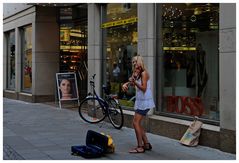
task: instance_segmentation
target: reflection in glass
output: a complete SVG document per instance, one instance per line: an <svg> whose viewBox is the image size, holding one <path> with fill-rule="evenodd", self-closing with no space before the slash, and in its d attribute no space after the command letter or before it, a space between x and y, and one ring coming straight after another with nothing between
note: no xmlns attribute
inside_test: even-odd
<svg viewBox="0 0 239 163"><path fill-rule="evenodd" d="M112 25L105 28L107 36L106 39L106 55L105 53L106 62L105 69L106 73L105 80L106 84L110 87L111 92L110 93L114 95L119 99L120 103L124 106L133 107L134 104L135 88L131 86L128 92L123 92L121 89L122 84L128 80L132 73L132 65L131 60L133 56L137 54L137 40L138 42L137 33L137 17L137 4L107 4L107 15L105 24L113 22L118 21L118 25ZM129 22L133 20L133 23Z"/></svg>
<svg viewBox="0 0 239 163"><path fill-rule="evenodd" d="M28 26L23 28L22 37L22 67L23 65L22 74L22 87L23 91L30 92L31 92L32 84L32 26Z"/></svg>
<svg viewBox="0 0 239 163"><path fill-rule="evenodd" d="M8 69L7 78L7 88L11 90L14 90L15 88L15 31L12 31L7 34L7 42L8 46L7 53L7 71Z"/></svg>
<svg viewBox="0 0 239 163"><path fill-rule="evenodd" d="M164 61L164 87L163 91L164 97L164 104L163 111L175 114L181 114L191 116L198 116L209 119L215 120L219 120L218 99L219 90L218 89L218 41L219 35L218 31L219 9L219 4L182 4L163 4L162 17L162 25Z"/></svg>

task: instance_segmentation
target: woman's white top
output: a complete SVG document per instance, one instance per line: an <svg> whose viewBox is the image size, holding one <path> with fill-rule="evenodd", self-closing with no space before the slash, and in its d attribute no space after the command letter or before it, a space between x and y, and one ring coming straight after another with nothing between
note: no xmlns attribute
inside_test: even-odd
<svg viewBox="0 0 239 163"><path fill-rule="evenodd" d="M154 103L152 94L150 80L147 80L147 88L145 92L144 92L137 87L136 88L136 99L134 107L135 111L136 109L143 110L150 109L155 107L155 103ZM137 83L141 85L141 78L135 81L137 82Z"/></svg>

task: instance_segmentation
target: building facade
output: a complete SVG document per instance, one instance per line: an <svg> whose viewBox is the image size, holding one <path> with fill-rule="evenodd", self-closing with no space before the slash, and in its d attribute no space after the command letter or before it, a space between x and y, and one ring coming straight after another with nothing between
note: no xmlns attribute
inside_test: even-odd
<svg viewBox="0 0 239 163"><path fill-rule="evenodd" d="M191 121L197 116L204 122L200 139L200 144L223 150L232 153L236 152L236 60L236 9L235 4L226 3L220 4L200 4L164 3L102 4L3 4L3 29L4 35L3 48L3 91L4 97L31 102L57 101L56 73L63 72L75 72L77 77L80 99L86 96L89 88L88 81L92 74L96 74L96 89L102 95L101 85L105 84L110 87L111 94L117 96L124 110L126 120L125 125L131 127L135 90L132 86L127 93L121 91L121 85L128 80L132 72L131 58L136 55L142 55L150 75L152 88L156 107L151 112L144 124L148 132L170 137L176 139L180 139Z"/></svg>

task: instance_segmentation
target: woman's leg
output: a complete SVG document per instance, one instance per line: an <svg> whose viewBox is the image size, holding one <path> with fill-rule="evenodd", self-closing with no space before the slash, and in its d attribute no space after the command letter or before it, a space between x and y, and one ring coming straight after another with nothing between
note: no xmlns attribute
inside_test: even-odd
<svg viewBox="0 0 239 163"><path fill-rule="evenodd" d="M143 134L142 129L141 122L144 116L141 115L137 113L135 113L133 121L133 125L135 132L137 140L138 146L143 146Z"/></svg>
<svg viewBox="0 0 239 163"><path fill-rule="evenodd" d="M141 132L143 143L145 144L149 143L144 129L141 125L140 128L141 126Z"/></svg>
<svg viewBox="0 0 239 163"><path fill-rule="evenodd" d="M143 144L145 150L151 150L152 149L152 145L150 144L147 138L145 131L143 127L141 127L142 136L143 142L144 146Z"/></svg>
<svg viewBox="0 0 239 163"><path fill-rule="evenodd" d="M132 153L143 153L145 151L144 148L142 133L141 128L141 122L143 118L143 116L137 113L135 113L133 120L133 125L135 132L137 140L138 147L137 145L137 147L130 150L129 152Z"/></svg>

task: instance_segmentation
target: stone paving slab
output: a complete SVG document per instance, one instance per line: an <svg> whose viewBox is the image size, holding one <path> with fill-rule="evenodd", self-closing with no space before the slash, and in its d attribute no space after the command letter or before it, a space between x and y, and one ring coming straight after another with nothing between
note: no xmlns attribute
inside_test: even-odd
<svg viewBox="0 0 239 163"><path fill-rule="evenodd" d="M6 143L4 144L3 145L3 160L23 160L25 159L12 148L8 145Z"/></svg>
<svg viewBox="0 0 239 163"><path fill-rule="evenodd" d="M111 124L105 122L98 124L90 124L81 120L78 114L77 110L61 109L48 105L36 103L29 103L3 98L3 136L4 150L3 159L9 160L13 159L16 160L20 159L35 160L82 160L82 157L71 155L71 145L84 145L86 134L88 130L94 130L98 132L103 132L112 135L116 147L115 154L108 154L96 160L235 160L237 155L223 152L219 150L203 146L191 147L187 147L182 145L176 140L158 135L147 133L149 139L153 147L153 151L148 151L142 154L129 154L128 150L136 145L136 140L134 130L130 128L124 127L120 130L114 129Z"/></svg>

